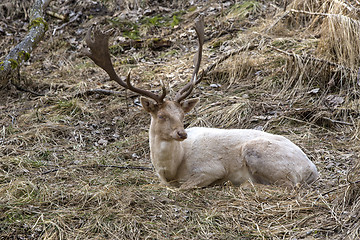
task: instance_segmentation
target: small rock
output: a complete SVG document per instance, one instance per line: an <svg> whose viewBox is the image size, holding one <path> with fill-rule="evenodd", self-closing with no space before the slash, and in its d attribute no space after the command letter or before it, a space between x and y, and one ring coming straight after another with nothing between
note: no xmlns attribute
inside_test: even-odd
<svg viewBox="0 0 360 240"><path fill-rule="evenodd" d="M210 87L213 88L220 88L221 86L221 84L210 84Z"/></svg>
<svg viewBox="0 0 360 240"><path fill-rule="evenodd" d="M308 94L317 94L319 92L320 88L314 88L316 89L311 89L313 90L308 91Z"/></svg>
<svg viewBox="0 0 360 240"><path fill-rule="evenodd" d="M104 139L100 139L98 142L99 145L104 145L105 147L108 143L108 141Z"/></svg>

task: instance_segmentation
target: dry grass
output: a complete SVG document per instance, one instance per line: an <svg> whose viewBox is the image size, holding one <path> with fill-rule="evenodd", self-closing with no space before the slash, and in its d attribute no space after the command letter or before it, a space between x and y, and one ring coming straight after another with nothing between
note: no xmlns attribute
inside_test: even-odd
<svg viewBox="0 0 360 240"><path fill-rule="evenodd" d="M126 101L124 92L116 84L106 81L106 76L87 59L73 57L73 48L64 43L77 34L47 35L52 41L41 44L31 66L22 68L22 75L26 76L35 91L46 91L46 96L38 97L12 89L1 91L0 100L0 239L356 239L360 238L360 201L359 128L359 98L356 74L359 62L359 29L357 16L349 5L360 7L351 1L293 1L286 9L295 11L284 15L282 1L258 1L240 2L235 6L219 6L218 1L196 2L197 9L185 8L183 21L178 28L162 30L158 27L153 31L157 34L163 32L163 37L178 39L171 48L160 52L141 49L114 57L119 60L135 53L139 62L130 65L114 64L123 75L131 68L134 84L149 88L160 89L160 77L175 91L190 78L195 41L193 34L188 32L189 21L199 12L205 12L207 41L204 50L204 67L219 61L222 55L230 57L210 71L193 94L201 98L200 106L187 116L186 125L231 128L257 128L286 136L300 146L317 166L321 176L312 186L291 189L247 183L240 187L227 185L181 192L161 186L151 167L147 133L149 118L137 105L137 97L129 93ZM124 9L136 9L145 2L125 1ZM72 6L77 8L83 4L85 13L92 6L90 1L81 1ZM120 92L108 95L89 91L98 88ZM248 45L258 46L232 55L228 53ZM106 6L115 8L117 1L104 1ZM189 7L185 1L179 1L174 5ZM248 4L256 6L245 11L242 7ZM50 27L57 26L57 22L49 19ZM53 4L61 10L61 3L55 0ZM101 15L91 20L101 22ZM86 22L75 25L81 29ZM78 36L79 47L83 36ZM2 43L10 43L7 37Z"/></svg>

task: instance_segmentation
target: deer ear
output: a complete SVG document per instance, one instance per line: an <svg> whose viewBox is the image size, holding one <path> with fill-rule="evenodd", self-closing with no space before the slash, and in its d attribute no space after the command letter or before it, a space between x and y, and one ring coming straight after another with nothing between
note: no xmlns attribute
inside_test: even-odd
<svg viewBox="0 0 360 240"><path fill-rule="evenodd" d="M192 99L186 100L181 103L181 106L184 112L186 113L190 111L196 106L199 101L199 98L196 98Z"/></svg>
<svg viewBox="0 0 360 240"><path fill-rule="evenodd" d="M158 107L157 103L152 100L148 98L142 97L140 97L140 101L142 106L145 110L146 111L150 113L154 112L156 111Z"/></svg>

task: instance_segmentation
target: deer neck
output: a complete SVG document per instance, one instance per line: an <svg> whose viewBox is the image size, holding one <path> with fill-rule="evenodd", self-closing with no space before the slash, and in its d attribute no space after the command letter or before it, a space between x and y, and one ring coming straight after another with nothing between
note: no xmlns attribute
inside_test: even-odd
<svg viewBox="0 0 360 240"><path fill-rule="evenodd" d="M178 168L178 167L183 160L184 152L183 145L182 147L182 142L173 140L165 140L161 138L159 134L157 134L155 130L152 123L149 130L149 139L151 159L156 171L160 178L165 184L173 180L175 180Z"/></svg>

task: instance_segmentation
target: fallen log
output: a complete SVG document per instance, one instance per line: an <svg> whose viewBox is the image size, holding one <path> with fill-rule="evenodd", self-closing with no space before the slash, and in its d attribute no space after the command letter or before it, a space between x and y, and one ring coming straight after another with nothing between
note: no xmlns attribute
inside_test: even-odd
<svg viewBox="0 0 360 240"><path fill-rule="evenodd" d="M12 80L12 78L16 77L23 62L27 61L30 57L31 52L35 49L37 45L43 38L45 33L48 29L48 25L44 18L44 9L47 7L51 0L36 0L30 12L30 21L28 34L24 38L19 44L14 47L0 64L0 88L7 86Z"/></svg>

